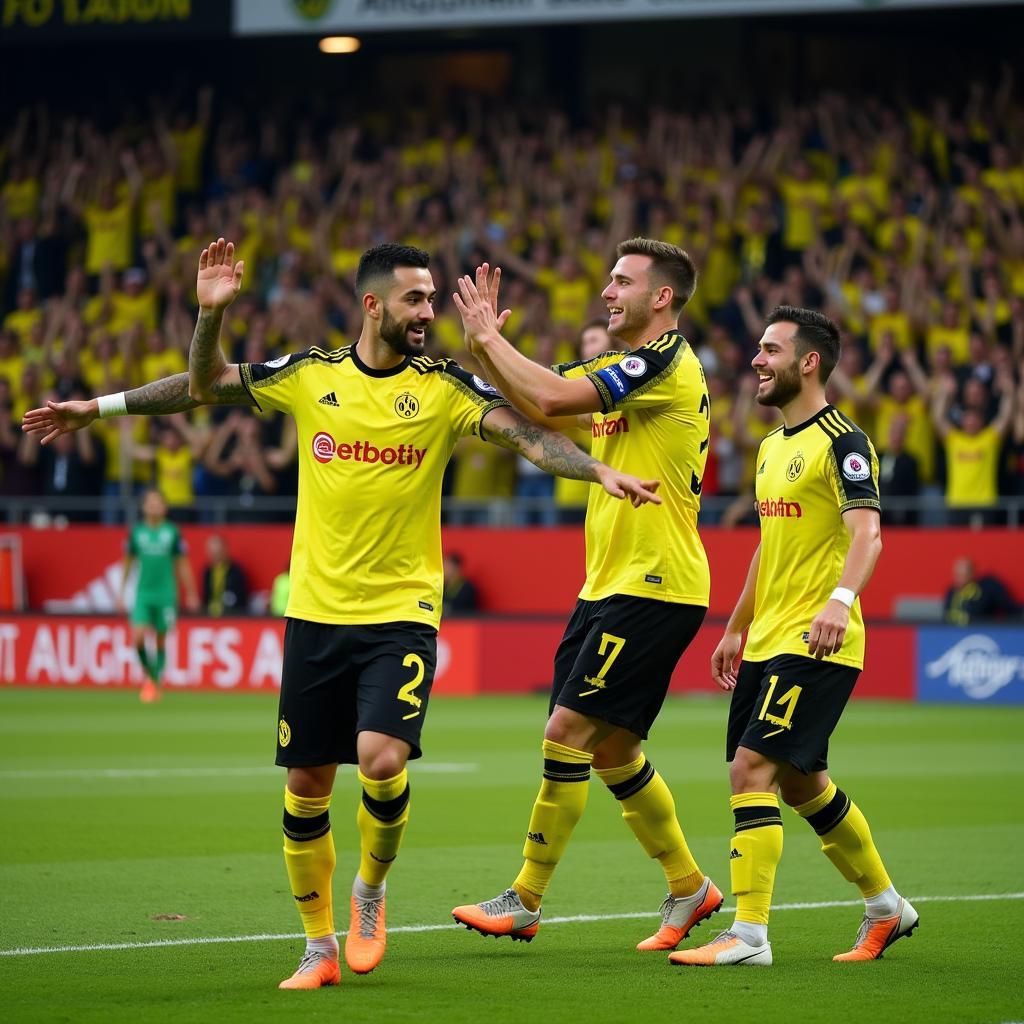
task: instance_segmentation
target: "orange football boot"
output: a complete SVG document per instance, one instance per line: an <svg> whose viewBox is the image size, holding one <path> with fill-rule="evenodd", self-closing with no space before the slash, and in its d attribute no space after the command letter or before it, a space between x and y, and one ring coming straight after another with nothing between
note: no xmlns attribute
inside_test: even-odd
<svg viewBox="0 0 1024 1024"><path fill-rule="evenodd" d="M710 942L702 946L673 952L669 956L670 964L677 966L699 966L752 965L769 966L773 963L770 943L756 947L748 944L733 932L728 930L721 933Z"/></svg>
<svg viewBox="0 0 1024 1024"><path fill-rule="evenodd" d="M636 945L638 951L659 951L672 950L689 935L690 931L719 911L723 902L723 894L708 877L697 893L691 896L678 898L668 895L661 906L662 922L658 932Z"/></svg>
<svg viewBox="0 0 1024 1024"><path fill-rule="evenodd" d="M384 956L386 944L385 911L385 898L365 900L352 895L351 900L351 912L350 925L345 944L345 956L348 967L356 974L366 974L374 970Z"/></svg>
<svg viewBox="0 0 1024 1024"><path fill-rule="evenodd" d="M306 950L297 969L293 975L280 983L278 987L284 990L308 990L340 984L340 967L338 961L330 959L317 950Z"/></svg>
<svg viewBox="0 0 1024 1024"><path fill-rule="evenodd" d="M901 897L898 913L893 917L882 919L871 919L865 916L853 947L850 951L834 956L833 960L837 962L854 962L881 959L884 950L899 938L909 937L919 923L919 915L907 900Z"/></svg>
<svg viewBox="0 0 1024 1024"><path fill-rule="evenodd" d="M519 895L514 889L509 889L499 897L477 904L460 906L452 909L452 915L456 921L482 934L496 937L507 936L516 941L530 942L539 930L540 910L535 912L527 910L522 903Z"/></svg>

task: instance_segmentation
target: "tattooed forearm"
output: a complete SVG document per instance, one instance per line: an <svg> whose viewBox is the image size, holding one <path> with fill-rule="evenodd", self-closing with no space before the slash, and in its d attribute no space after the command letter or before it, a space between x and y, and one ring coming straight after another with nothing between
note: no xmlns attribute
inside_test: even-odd
<svg viewBox="0 0 1024 1024"><path fill-rule="evenodd" d="M144 414L155 415L175 413L190 410L202 404L189 397L188 391L189 377L187 373L180 373L145 385L125 393L125 401L128 414Z"/></svg>
<svg viewBox="0 0 1024 1024"><path fill-rule="evenodd" d="M242 383L215 382L210 389L210 399L206 402L199 402L189 397L189 374L180 373L145 385L125 393L126 412L130 415L164 415L190 410L205 404L240 405L252 405L252 400Z"/></svg>
<svg viewBox="0 0 1024 1024"><path fill-rule="evenodd" d="M563 435L533 423L511 410L503 410L504 414L497 423L484 423L485 439L521 454L534 464L550 474L567 478L595 482L599 480L598 472L599 462L575 445Z"/></svg>
<svg viewBox="0 0 1024 1024"><path fill-rule="evenodd" d="M223 313L219 310L200 309L199 315L189 351L189 375L193 385L193 390L209 388L219 375L226 363L219 342Z"/></svg>

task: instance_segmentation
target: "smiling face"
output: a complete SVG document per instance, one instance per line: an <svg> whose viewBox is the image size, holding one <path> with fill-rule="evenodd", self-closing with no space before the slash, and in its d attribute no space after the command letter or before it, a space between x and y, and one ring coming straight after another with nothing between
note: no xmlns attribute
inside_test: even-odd
<svg viewBox="0 0 1024 1024"><path fill-rule="evenodd" d="M609 312L608 333L628 343L647 335L654 314L667 305L667 301L662 301L661 293L668 289L655 287L650 278L651 257L631 253L620 258L611 271L611 280L602 293Z"/></svg>
<svg viewBox="0 0 1024 1024"><path fill-rule="evenodd" d="M758 352L751 363L758 376L757 402L763 406L784 407L801 393L804 375L800 367L807 365L807 360L813 359L814 363L810 377L817 381L817 353L812 351L801 357L797 356L795 338L797 324L781 321L768 327L760 341Z"/></svg>
<svg viewBox="0 0 1024 1024"><path fill-rule="evenodd" d="M426 327L434 318L433 303L436 291L430 271L424 268L400 267L395 269L391 286L385 294L373 293L374 305L379 312L379 335L397 355L408 356L422 353L426 338Z"/></svg>

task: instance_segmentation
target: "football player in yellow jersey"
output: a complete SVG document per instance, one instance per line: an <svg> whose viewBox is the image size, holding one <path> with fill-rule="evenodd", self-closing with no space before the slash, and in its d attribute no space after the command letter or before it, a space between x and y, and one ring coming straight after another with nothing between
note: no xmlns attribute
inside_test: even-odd
<svg viewBox="0 0 1024 1024"><path fill-rule="evenodd" d="M768 913L783 842L779 795L818 833L824 853L865 898L865 916L853 948L835 961L875 960L889 944L916 928L919 916L891 884L861 810L828 778L827 745L864 664L864 626L857 597L867 584L881 550L877 457L866 434L825 399L825 386L840 357L839 330L830 319L814 311L781 305L772 311L752 364L758 375L757 401L781 410L784 424L762 441L757 461L756 507L761 523L761 542L752 560L742 592L712 659L712 674L721 689L733 691L727 741L735 831L730 848L731 881L737 904L735 924L708 944L669 955L676 965L770 965L773 957L767 935ZM748 626L749 632L739 672L735 668Z"/></svg>
<svg viewBox="0 0 1024 1024"><path fill-rule="evenodd" d="M704 620L709 600L709 570L696 527L709 439L709 398L701 364L676 325L695 288L696 270L687 252L666 242L640 238L621 243L603 297L609 309L608 333L629 347L549 370L523 357L501 336L495 289L486 265L478 270L475 282L463 277L456 299L475 353L506 394L524 410L539 417L586 416L593 440L593 454L614 466L634 464L661 479L662 505L625 518L592 487L586 514L587 577L555 658L553 690L543 744L543 778L527 829L523 868L509 889L493 899L453 909L455 919L482 933L530 941L538 931L542 899L586 804L591 767L619 801L623 817L649 856L659 861L668 887L658 932L638 944L640 951L671 949L722 905L722 894L698 866L688 849L668 787L641 749L664 701L674 667Z"/></svg>
<svg viewBox="0 0 1024 1024"><path fill-rule="evenodd" d="M242 265L233 263L233 247L220 239L202 252L197 287L200 311L190 350L190 370L126 393L78 403L54 403L26 415L23 429L43 434L44 443L99 416L178 412L203 404L240 404L284 410L295 418L300 450L299 483L278 725L277 763L287 768L283 850L291 888L308 940L298 970L280 987L307 990L340 981L339 951L333 919L332 879L336 859L328 809L339 762L357 764L363 793L357 819L361 840L360 862L352 893L345 961L355 973L368 973L379 963L385 951L385 878L397 855L409 815L408 759L420 757L420 736L434 673L442 591L440 508L442 475L458 437L472 434L511 449L551 472L599 482L609 494L639 504L658 501L656 480L644 482L593 459L560 434L532 423L510 407L491 385L447 360L434 361L421 355L433 311L434 288L427 252L388 243L364 252L355 279L365 319L356 345L332 352L314 349L261 363L227 364L218 344L224 311L242 287Z"/></svg>

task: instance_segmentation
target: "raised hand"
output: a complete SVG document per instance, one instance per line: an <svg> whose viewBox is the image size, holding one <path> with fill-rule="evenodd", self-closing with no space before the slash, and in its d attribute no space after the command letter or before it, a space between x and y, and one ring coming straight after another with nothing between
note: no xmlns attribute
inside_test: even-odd
<svg viewBox="0 0 1024 1024"><path fill-rule="evenodd" d="M234 262L234 244L220 238L201 253L197 278L197 297L201 308L209 310L223 310L231 303L240 291L245 261Z"/></svg>
<svg viewBox="0 0 1024 1024"><path fill-rule="evenodd" d="M89 425L98 415L98 407L95 399L81 401L54 402L49 400L45 407L28 410L23 416L22 431L29 434L43 434L39 441L45 446L60 435L78 430Z"/></svg>
<svg viewBox="0 0 1024 1024"><path fill-rule="evenodd" d="M458 279L459 292L452 296L462 319L466 336L470 349L489 335L499 334L511 313L511 309L498 312L498 289L501 273L500 268L495 268L492 279L489 264L485 263L476 269L475 281L467 275Z"/></svg>

